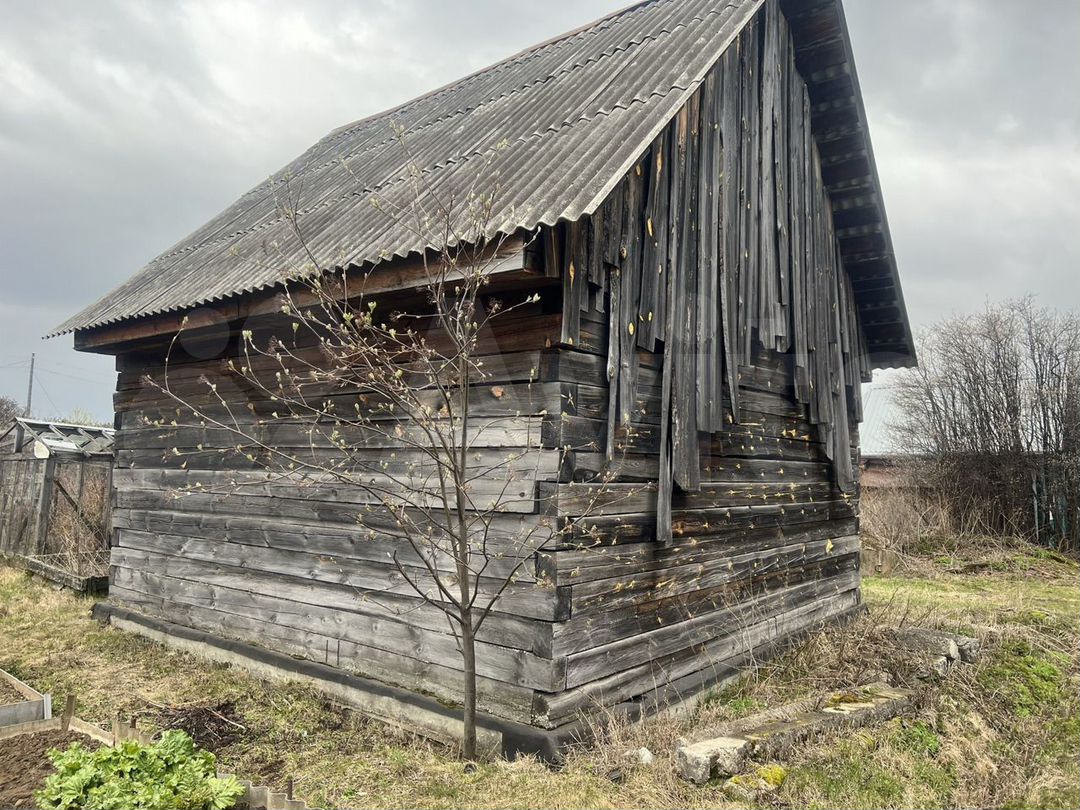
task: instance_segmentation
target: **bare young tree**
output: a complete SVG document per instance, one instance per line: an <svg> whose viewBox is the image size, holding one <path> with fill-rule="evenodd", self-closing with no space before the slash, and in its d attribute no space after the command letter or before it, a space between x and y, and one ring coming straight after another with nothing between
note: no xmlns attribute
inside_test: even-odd
<svg viewBox="0 0 1080 810"><path fill-rule="evenodd" d="M523 570L539 548L569 529L548 518L534 482L560 469L567 448L546 449L521 413L532 413L532 385L494 385L499 324L541 300L533 291L495 295L490 284L504 256L505 238L492 233L490 223L495 195L471 193L463 200L441 200L414 172L416 203L405 211L374 202L393 221L406 224L422 243L436 246L421 255L419 276L409 291L374 294L382 268L359 272L323 267L308 250L309 263L286 274L279 316L243 330L237 355L229 364L230 387L204 377L201 395L173 385L169 373L155 384L176 406L177 417L159 418L154 424L173 428L188 423L217 433L220 452L244 459L252 474L235 472L187 485L200 491L225 485L232 491L286 492L301 486L306 497L338 499L355 505L358 537L383 550L398 579L385 584L384 593L411 593L442 613L461 653L464 675L462 756L472 760L477 754L477 636L502 598L520 589L550 587L542 579L519 586ZM598 504L634 496L634 487L605 490L614 473L606 471L585 482L586 515ZM301 240L304 235L292 203L281 203ZM183 330L168 354L180 353ZM233 392L241 389L249 393L238 401ZM374 589L364 598L380 601Z"/></svg>
<svg viewBox="0 0 1080 810"><path fill-rule="evenodd" d="M948 319L927 330L920 342L920 367L903 375L897 388L898 422L893 427L903 444L918 453L923 483L945 493L962 526L977 532L1054 536L1062 548L1080 549L1080 314L1038 308L1030 298L988 306L980 313Z"/></svg>

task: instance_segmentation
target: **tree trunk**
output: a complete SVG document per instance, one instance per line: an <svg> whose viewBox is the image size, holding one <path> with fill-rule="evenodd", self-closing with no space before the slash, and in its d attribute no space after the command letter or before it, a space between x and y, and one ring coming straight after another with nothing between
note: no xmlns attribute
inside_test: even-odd
<svg viewBox="0 0 1080 810"><path fill-rule="evenodd" d="M464 669L464 727L462 743L462 755L465 760L475 760L477 756L477 738L476 725L477 703L477 681L473 619L471 610L464 610L462 617L462 625L461 638Z"/></svg>

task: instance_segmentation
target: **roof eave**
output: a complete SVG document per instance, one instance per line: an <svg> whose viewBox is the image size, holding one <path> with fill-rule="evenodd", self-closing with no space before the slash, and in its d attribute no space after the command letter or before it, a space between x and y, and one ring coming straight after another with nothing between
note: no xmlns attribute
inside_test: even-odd
<svg viewBox="0 0 1080 810"><path fill-rule="evenodd" d="M809 90L815 121L815 134L834 207L834 218L844 263L856 289L856 296L872 366L876 368L913 368L918 362L900 279L863 99L842 0L780 0L796 40L797 64Z"/></svg>

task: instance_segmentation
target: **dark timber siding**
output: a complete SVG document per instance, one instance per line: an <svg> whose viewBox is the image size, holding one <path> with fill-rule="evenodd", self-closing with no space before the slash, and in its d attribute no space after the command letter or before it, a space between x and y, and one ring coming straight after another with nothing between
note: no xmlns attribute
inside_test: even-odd
<svg viewBox="0 0 1080 810"><path fill-rule="evenodd" d="M483 628L478 653L482 710L543 727L558 727L583 710L638 701L647 708L686 695L729 672L747 654L856 606L859 602L856 455L860 383L869 369L850 282L840 263L830 203L810 125L810 103L778 5L769 1L732 45L695 94L593 216L541 230L528 251L556 283L482 342L493 377L472 394L484 418L499 418L475 451L493 455L532 447L521 501L506 506L503 525L568 526L561 543L542 536L522 573ZM228 432L188 422L143 376L162 376L164 348L124 353L119 359L117 464L111 599L128 608L217 634L241 639L451 700L461 696L461 662L443 616L420 602L388 561L387 550L400 549L389 522L364 512L363 494L335 488L299 491L267 479L257 450L236 452ZM243 420L271 413L274 405L244 389L227 365L227 346L191 346L169 372L173 390L213 413L222 397ZM330 454L302 425L277 424L267 441ZM583 481L605 469L618 472L598 510L586 508L598 493ZM394 449L360 435L345 438L377 455Z"/></svg>

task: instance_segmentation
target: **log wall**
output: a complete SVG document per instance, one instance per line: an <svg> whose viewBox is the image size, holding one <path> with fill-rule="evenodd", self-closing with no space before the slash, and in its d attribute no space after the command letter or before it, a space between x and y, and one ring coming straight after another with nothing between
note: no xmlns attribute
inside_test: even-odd
<svg viewBox="0 0 1080 810"><path fill-rule="evenodd" d="M745 655L859 605L856 456L859 383L868 368L849 281L841 266L811 127L811 110L783 18L769 0L681 112L591 218L542 229L529 247L530 260L557 283L481 342L490 376L471 395L484 422L472 448L479 466L508 452L526 452L512 482L520 497L501 503L494 535L537 529L523 569L481 631L478 653L481 709L508 719L554 728L598 707L635 703L646 709L681 698L726 675ZM120 355L112 600L141 612L349 670L452 701L462 694L461 660L443 615L417 598L387 556L403 546L392 525L358 493L338 487L293 489L287 477L270 477L258 446L238 447L228 431L188 419L146 379L164 376L164 346ZM168 368L171 389L209 413L226 411L268 442L317 457L333 456L333 444L303 424L259 424L276 406L236 375L236 331L220 345L192 346ZM358 430L344 437L352 446L404 465L401 448ZM347 403L354 391L323 392ZM589 483L605 472L616 475L610 484ZM281 326L269 318L254 324L256 330ZM493 494L508 482L490 479Z"/></svg>

